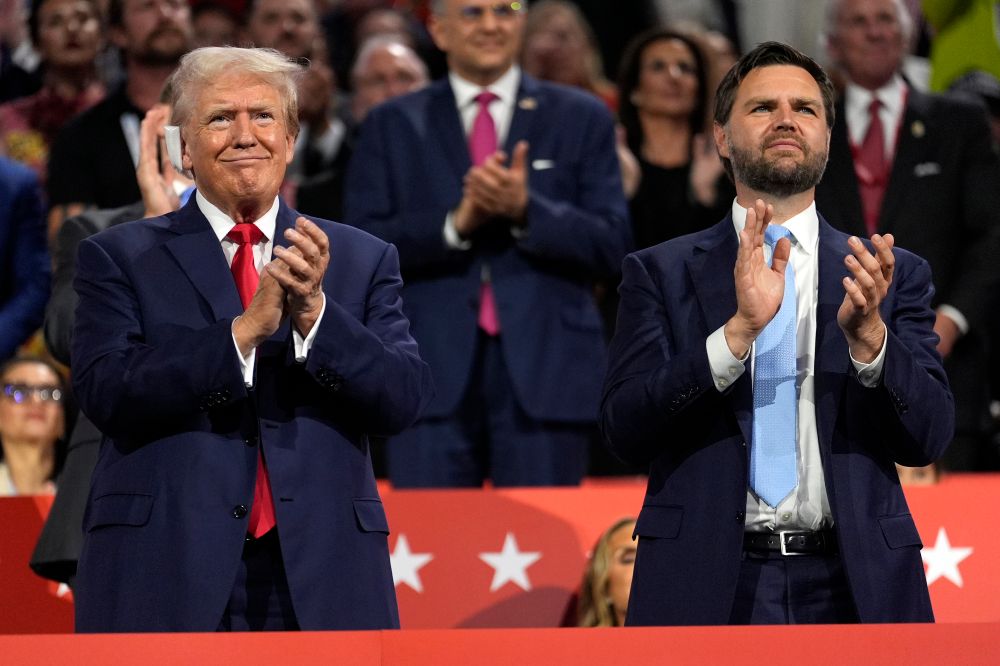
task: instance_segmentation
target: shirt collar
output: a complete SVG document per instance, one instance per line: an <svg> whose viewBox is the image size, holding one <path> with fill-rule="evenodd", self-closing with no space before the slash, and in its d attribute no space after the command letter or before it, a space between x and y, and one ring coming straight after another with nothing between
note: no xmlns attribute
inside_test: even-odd
<svg viewBox="0 0 1000 666"><path fill-rule="evenodd" d="M199 190L195 190L195 196L196 204L208 221L220 242L224 239L236 223L226 214L205 198ZM272 207L258 219L254 223L263 234L266 240L273 240L276 227L276 220L279 207L278 197L276 196Z"/></svg>
<svg viewBox="0 0 1000 666"><path fill-rule="evenodd" d="M906 84L897 72L886 84L874 91L869 90L850 82L845 87L845 112L850 116L867 118L869 107L873 98L877 97L880 102L894 118L901 116L905 98Z"/></svg>
<svg viewBox="0 0 1000 666"><path fill-rule="evenodd" d="M502 103L510 105L515 101L521 76L521 71L518 65L512 65L501 77L485 88L463 78L453 71L448 72L449 81L458 106L461 110L471 104L475 103L474 99L482 90L487 90L495 94Z"/></svg>
<svg viewBox="0 0 1000 666"><path fill-rule="evenodd" d="M817 245L818 237L818 215L816 211L815 200L807 208L785 221L783 226L791 232L793 245L798 247L807 254L812 254ZM747 209L744 208L735 200L732 207L732 216L734 228L738 234L745 226Z"/></svg>

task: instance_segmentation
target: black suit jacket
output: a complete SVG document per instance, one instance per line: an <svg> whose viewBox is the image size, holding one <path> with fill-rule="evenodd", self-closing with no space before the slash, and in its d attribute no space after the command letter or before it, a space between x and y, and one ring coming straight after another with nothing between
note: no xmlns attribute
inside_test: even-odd
<svg viewBox="0 0 1000 666"><path fill-rule="evenodd" d="M896 244L921 256L930 264L936 291L933 307L943 304L954 306L967 318L971 330L957 342L945 364L956 402L956 439L945 458L944 464L951 469L977 470L996 466L993 454L982 445L991 426L988 359L992 342L989 337L990 321L996 317L1000 280L997 259L1000 255L1000 167L983 110L970 101L941 95L927 95L911 89L905 106L889 180L878 223L878 232L894 234ZM817 204L833 226L853 234L865 235L860 195L855 176L842 100L832 135L828 167L816 194Z"/></svg>
<svg viewBox="0 0 1000 666"><path fill-rule="evenodd" d="M984 110L970 102L941 95L929 95L910 89L905 107L889 181L878 222L878 233L893 233L897 244L923 257L930 264L937 293L933 305L946 303L959 309L974 328L982 326L995 308L995 295L1000 287L1000 274L996 262L1000 254L1000 162L993 148ZM838 103L826 172L816 192L817 205L831 225L851 234L866 236L860 196L849 143L843 100Z"/></svg>

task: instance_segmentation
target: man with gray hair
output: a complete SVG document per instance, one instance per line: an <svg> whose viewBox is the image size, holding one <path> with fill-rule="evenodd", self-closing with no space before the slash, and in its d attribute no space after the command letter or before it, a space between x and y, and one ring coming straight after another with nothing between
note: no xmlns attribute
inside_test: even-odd
<svg viewBox="0 0 1000 666"><path fill-rule="evenodd" d="M174 77L173 122L180 127L180 161L193 175L197 191L183 208L173 213L111 228L80 243L75 285L79 298L72 345L75 387L82 409L104 434L84 521L85 537L75 592L77 631L97 632L393 628L398 620L387 546L388 527L371 468L368 436L394 434L414 421L431 393L429 371L419 357L401 308L398 260L394 247L354 229L297 214L277 196L297 133L296 64L270 49L202 48L186 55Z"/></svg>
<svg viewBox="0 0 1000 666"><path fill-rule="evenodd" d="M925 94L914 88L900 72L913 29L912 18L901 0L832 0L828 9L826 39L829 56L846 78L846 88L838 103L827 170L815 196L832 226L857 235L892 232L899 244L925 258L931 266L935 287L935 330L956 403L956 433L942 464L954 470L981 470L1000 466L996 453L989 448L988 378L989 323L1000 287L1000 274L995 264L1000 248L1000 163L993 148L985 110L955 97Z"/></svg>
<svg viewBox="0 0 1000 666"><path fill-rule="evenodd" d="M427 66L413 49L392 35L376 35L365 41L360 48L351 72L353 93L351 110L354 121L360 124L370 109L387 100L423 88L430 81Z"/></svg>

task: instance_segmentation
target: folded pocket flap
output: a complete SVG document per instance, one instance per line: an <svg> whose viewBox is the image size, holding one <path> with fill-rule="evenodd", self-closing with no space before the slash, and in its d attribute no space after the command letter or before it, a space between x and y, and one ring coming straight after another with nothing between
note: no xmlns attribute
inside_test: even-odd
<svg viewBox="0 0 1000 666"><path fill-rule="evenodd" d="M141 526L146 524L149 520L154 499L152 495L135 493L114 493L101 496L94 499L89 508L86 519L85 530L89 531L99 527L116 525L129 526Z"/></svg>
<svg viewBox="0 0 1000 666"><path fill-rule="evenodd" d="M633 536L673 539L678 536L681 526L683 514L683 507L672 505L663 506L653 505L644 505L637 520Z"/></svg>
<svg viewBox="0 0 1000 666"><path fill-rule="evenodd" d="M909 513L880 517L878 521L888 546L893 549L914 546L922 547L922 542L916 527Z"/></svg>
<svg viewBox="0 0 1000 666"><path fill-rule="evenodd" d="M355 512L358 522L362 530L368 532L381 532L389 535L389 528L386 516L382 502L378 499L356 498L353 501Z"/></svg>

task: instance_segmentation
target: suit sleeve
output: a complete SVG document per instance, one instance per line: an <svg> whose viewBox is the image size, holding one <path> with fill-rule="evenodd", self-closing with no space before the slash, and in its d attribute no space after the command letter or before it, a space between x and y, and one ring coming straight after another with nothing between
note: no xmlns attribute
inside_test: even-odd
<svg viewBox="0 0 1000 666"><path fill-rule="evenodd" d="M617 275L623 258L632 247L632 238L615 145L614 124L609 114L595 103L588 114L579 138L583 144L577 163L577 195L574 200L559 200L533 189L529 180L529 199L527 211L527 233L518 241L519 248L525 253L550 262L574 265L597 277Z"/></svg>
<svg viewBox="0 0 1000 666"><path fill-rule="evenodd" d="M895 461L906 466L921 466L929 464L941 456L952 439L954 428L954 400L936 348L937 338L933 331L934 315L930 305L934 293L929 265L910 254L906 262L899 262L894 278L896 297L888 322L888 334L881 386L883 411L878 414L872 427L888 428L889 433L880 439L889 447ZM847 386L859 396L859 404L871 401L871 390L852 380Z"/></svg>
<svg viewBox="0 0 1000 666"><path fill-rule="evenodd" d="M417 173L405 152L406 146L395 145L394 138L401 135L397 127L408 125L408 119L397 109L381 107L371 111L362 126L346 177L345 198L345 218L346 222L396 246L399 250L404 271L465 262L467 253L447 247L443 232L447 213L457 206L461 198L461 189L457 187L454 201L435 200L431 197L420 197L421 207L409 206L400 199L407 186L402 180L410 178L430 179L447 177L443 174L425 174Z"/></svg>
<svg viewBox="0 0 1000 666"><path fill-rule="evenodd" d="M693 407L704 401L715 401L723 399L715 388L705 343L690 345L684 350L677 350L672 341L675 337L661 292L655 284L641 260L635 254L625 257L618 320L610 350L609 367L602 400L600 424L604 436L614 453L628 463L645 464L661 452L671 433L677 433L684 427L680 422L688 418Z"/></svg>
<svg viewBox="0 0 1000 666"><path fill-rule="evenodd" d="M125 263L123 256L113 256L99 235L80 242L74 286L78 297L71 348L74 389L82 409L101 431L113 437L140 439L160 429L182 428L209 409L247 395L236 352L232 343L230 318L196 329L181 325L161 325L157 333L158 345L149 344L138 297L130 276L122 267Z"/></svg>
<svg viewBox="0 0 1000 666"><path fill-rule="evenodd" d="M33 173L19 167L16 171L8 170L12 180L9 200L8 221L13 227L10 234L10 247L9 296L0 306L0 358L8 358L14 354L18 346L23 342L41 325L48 296L51 276L50 261L46 241L46 224L43 215L41 194L38 182Z"/></svg>
<svg viewBox="0 0 1000 666"><path fill-rule="evenodd" d="M402 310L401 287L398 254L393 245L387 245L370 278L364 320L359 321L336 302L328 298L327 305L318 333L306 361L306 370L338 401L347 401L352 405L366 432L385 436L398 433L416 420L433 395L430 370L419 356L416 342L409 333L409 323Z"/></svg>

